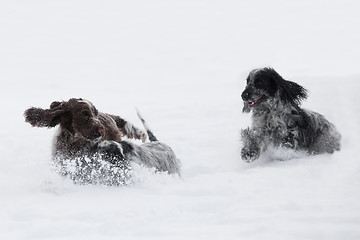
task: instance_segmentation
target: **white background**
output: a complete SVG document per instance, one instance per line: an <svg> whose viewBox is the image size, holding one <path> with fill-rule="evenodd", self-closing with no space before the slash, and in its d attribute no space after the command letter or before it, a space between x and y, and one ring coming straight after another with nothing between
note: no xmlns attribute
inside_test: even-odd
<svg viewBox="0 0 360 240"><path fill-rule="evenodd" d="M0 239L259 239L360 239L360 162L359 158L360 108L358 93L360 89L360 2L355 0L249 1L144 1L82 1L78 0L52 1L5 1L0 1L0 92L2 113L0 119ZM89 99L101 111L119 115L141 127L133 107L138 107L158 138L172 147L182 162L182 179L139 169L139 181L132 186L119 188L95 186L78 186L52 172L50 165L52 139L56 129L33 128L24 122L23 113L30 106L47 108L52 101L67 100L73 96ZM264 157L250 164L242 162L239 155L240 149L239 130L250 125L250 116L242 113L241 93L249 70L265 66L274 67L284 78L294 81L307 88L310 96L303 106L323 114L336 125L342 136L342 150L332 155L305 157L284 161Z"/></svg>

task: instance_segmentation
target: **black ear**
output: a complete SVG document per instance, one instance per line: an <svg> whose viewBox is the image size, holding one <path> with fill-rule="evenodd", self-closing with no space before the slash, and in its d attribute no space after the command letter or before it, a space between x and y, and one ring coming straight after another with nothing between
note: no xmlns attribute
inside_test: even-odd
<svg viewBox="0 0 360 240"><path fill-rule="evenodd" d="M265 89L269 96L274 97L277 91L278 91L279 81L280 83L283 79L274 69L269 67L265 67L256 73L257 77L257 81L255 81L256 88L260 88Z"/></svg>
<svg viewBox="0 0 360 240"><path fill-rule="evenodd" d="M281 100L288 103L300 104L302 100L306 99L308 95L307 94L307 90L301 86L294 82L283 80L281 83L280 96Z"/></svg>
<svg viewBox="0 0 360 240"><path fill-rule="evenodd" d="M269 89L271 89L270 94L272 97L271 93L275 94L276 91L279 91L280 97L281 100L287 103L298 104L300 104L302 100L303 100L307 98L307 90L301 86L294 82L288 81L286 80L272 68L267 67L263 69L262 74L268 78L270 83L270 85Z"/></svg>
<svg viewBox="0 0 360 240"><path fill-rule="evenodd" d="M68 112L67 105L66 107L66 102L53 102L50 107L50 109L45 109L37 108L33 107L28 109L24 112L25 122L27 122L33 126L38 127L47 127L49 128L54 127L61 122L61 116Z"/></svg>

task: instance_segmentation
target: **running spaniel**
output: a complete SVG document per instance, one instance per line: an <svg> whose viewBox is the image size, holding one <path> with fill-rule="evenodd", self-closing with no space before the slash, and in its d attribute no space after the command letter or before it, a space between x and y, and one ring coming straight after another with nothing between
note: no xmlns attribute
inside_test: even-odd
<svg viewBox="0 0 360 240"><path fill-rule="evenodd" d="M90 153L99 140L110 140L120 142L123 136L130 138L140 139L144 142L147 136L145 132L135 127L130 123L118 116L99 112L90 101L79 98L77 99L73 98L68 101L58 102L52 102L49 109L34 108L34 107L27 109L24 114L25 121L36 127L46 127L51 128L60 125L59 131L55 138L53 152L54 157L60 156L69 158L82 156Z"/></svg>
<svg viewBox="0 0 360 240"><path fill-rule="evenodd" d="M301 101L307 98L307 91L301 86L293 82L285 80L273 68L263 68L252 70L247 78L247 85L241 96L244 102L243 112L248 113L252 111L252 127L242 130L241 134L243 145L241 156L243 160L249 162L258 158L261 152L265 151L268 146L281 147L304 151L310 154L332 153L336 150L340 150L340 144L341 136L338 132L333 124L328 121L325 117L318 113L303 109L300 106Z"/></svg>

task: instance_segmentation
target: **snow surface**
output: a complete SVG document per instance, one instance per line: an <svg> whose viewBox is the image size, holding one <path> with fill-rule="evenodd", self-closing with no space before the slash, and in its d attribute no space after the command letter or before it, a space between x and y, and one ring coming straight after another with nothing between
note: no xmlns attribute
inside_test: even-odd
<svg viewBox="0 0 360 240"><path fill-rule="evenodd" d="M159 1L96 1L92 0L34 1L0 1L0 78L1 83L0 153L0 239L267 239L360 239L360 163L359 159L360 107L358 96L360 88L360 31L359 0L247 1ZM57 175L50 167L51 144L55 129L32 128L23 121L23 111L30 106L47 108L53 100L67 100L72 97L88 98L100 111L121 115L140 127L134 107L138 107L159 139L171 145L183 164L182 179L138 168L139 178L136 184L126 187L79 186ZM309 89L310 95L303 107L322 113L337 126L343 137L342 150L332 155L305 157L284 161L275 156L264 157L248 165L240 160L239 130L250 125L250 116L241 113L242 103L240 97L248 71L261 66L273 66L283 77L295 81ZM290 153L280 152L285 157Z"/></svg>

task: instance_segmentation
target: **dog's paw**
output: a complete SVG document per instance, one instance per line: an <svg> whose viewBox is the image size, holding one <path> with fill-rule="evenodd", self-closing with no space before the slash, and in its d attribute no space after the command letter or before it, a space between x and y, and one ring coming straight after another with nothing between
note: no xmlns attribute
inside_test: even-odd
<svg viewBox="0 0 360 240"><path fill-rule="evenodd" d="M130 123L127 122L125 126L125 128L126 136L131 139L132 138L142 140L142 142L145 142L147 138L147 134L145 132L138 128L134 126Z"/></svg>
<svg viewBox="0 0 360 240"><path fill-rule="evenodd" d="M141 131L139 135L140 135L140 138L138 139L141 139L143 143L147 140L147 134L145 132Z"/></svg>
<svg viewBox="0 0 360 240"><path fill-rule="evenodd" d="M144 143L147 139L147 134L143 131L139 129L134 128L133 134L133 138L141 140Z"/></svg>
<svg viewBox="0 0 360 240"><path fill-rule="evenodd" d="M247 162L251 162L259 158L260 154L260 149L258 148L252 148L244 147L241 151L241 157L243 161Z"/></svg>
<svg viewBox="0 0 360 240"><path fill-rule="evenodd" d="M142 130L135 127L133 127L132 134L132 136L133 138L141 140L144 143L145 142L147 138L147 134Z"/></svg>

